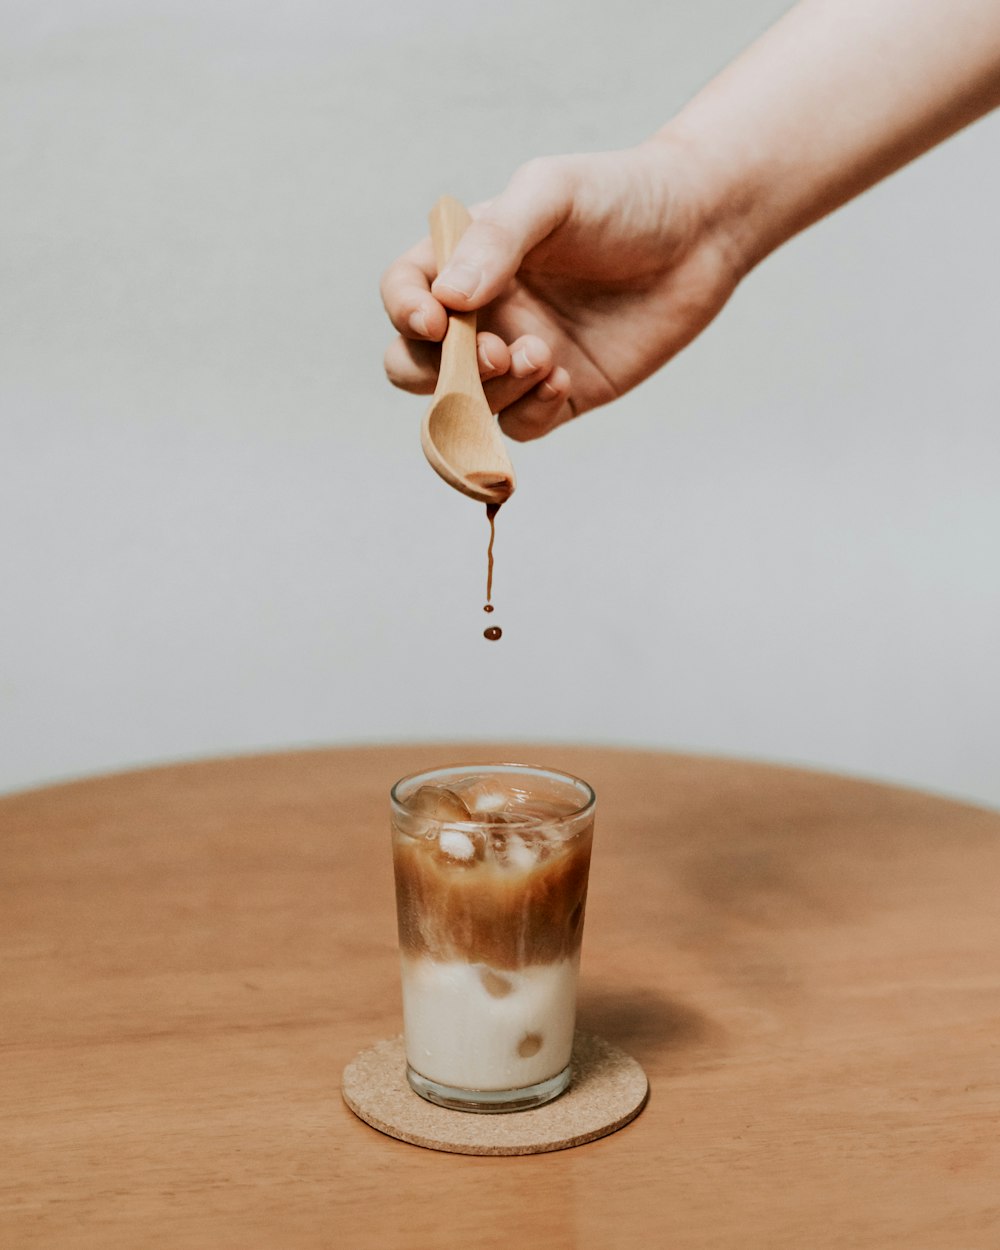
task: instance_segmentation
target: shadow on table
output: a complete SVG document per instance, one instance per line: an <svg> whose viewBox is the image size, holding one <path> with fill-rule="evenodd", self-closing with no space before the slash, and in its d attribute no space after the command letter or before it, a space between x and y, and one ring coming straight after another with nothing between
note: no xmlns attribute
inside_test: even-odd
<svg viewBox="0 0 1000 1250"><path fill-rule="evenodd" d="M726 1031L696 1008L648 989L631 992L597 986L581 989L578 1005L578 1025L583 1030L597 1034L626 1051L641 1062L673 1053L681 1054L696 1049L722 1049Z"/></svg>

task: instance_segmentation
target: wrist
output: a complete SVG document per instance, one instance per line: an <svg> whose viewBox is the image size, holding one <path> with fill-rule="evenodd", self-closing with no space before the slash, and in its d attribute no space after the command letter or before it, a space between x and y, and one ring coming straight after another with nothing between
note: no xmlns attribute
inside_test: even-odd
<svg viewBox="0 0 1000 1250"><path fill-rule="evenodd" d="M699 237L724 256L737 283L784 240L769 217L767 201L762 189L767 180L755 170L749 160L734 161L687 119L683 111L647 140L650 146L661 151L671 167L683 169L693 203Z"/></svg>

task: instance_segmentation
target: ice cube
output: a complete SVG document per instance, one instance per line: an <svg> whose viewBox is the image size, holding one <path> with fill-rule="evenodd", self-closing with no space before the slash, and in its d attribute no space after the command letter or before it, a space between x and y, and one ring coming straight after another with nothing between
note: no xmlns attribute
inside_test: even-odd
<svg viewBox="0 0 1000 1250"><path fill-rule="evenodd" d="M460 792L461 797L475 819L481 819L502 811L508 803L509 795L496 780L486 777L472 777L456 786L456 790Z"/></svg>
<svg viewBox="0 0 1000 1250"><path fill-rule="evenodd" d="M540 1050L543 1044L543 1039L542 1035L536 1032L531 1032L524 1035L518 1045L517 1050L518 1055L523 1058L530 1058L536 1055Z"/></svg>
<svg viewBox="0 0 1000 1250"><path fill-rule="evenodd" d="M549 858L552 853L556 850L558 845L546 836L545 828L533 829L526 836L532 847L536 862L541 862Z"/></svg>
<svg viewBox="0 0 1000 1250"><path fill-rule="evenodd" d="M420 787L406 799L405 804L408 810L415 815L430 820L445 822L462 822L470 820L471 816L469 807L459 794L445 786L428 784Z"/></svg>
<svg viewBox="0 0 1000 1250"><path fill-rule="evenodd" d="M502 865L506 864L507 848L507 836L503 829L491 824L487 836L487 847L492 860L496 863Z"/></svg>
<svg viewBox="0 0 1000 1250"><path fill-rule="evenodd" d="M488 967L483 967L480 971L480 979L483 986L489 995L494 998L505 998L511 993L514 987L510 979L497 973Z"/></svg>
<svg viewBox="0 0 1000 1250"><path fill-rule="evenodd" d="M506 841L506 853L505 860L508 866L523 871L530 870L538 861L538 856L533 843L513 831L508 831Z"/></svg>
<svg viewBox="0 0 1000 1250"><path fill-rule="evenodd" d="M440 851L447 859L467 863L471 863L482 856L478 855L479 848L476 841L484 843L483 838L476 839L470 832L448 825L444 825L438 834L437 843Z"/></svg>

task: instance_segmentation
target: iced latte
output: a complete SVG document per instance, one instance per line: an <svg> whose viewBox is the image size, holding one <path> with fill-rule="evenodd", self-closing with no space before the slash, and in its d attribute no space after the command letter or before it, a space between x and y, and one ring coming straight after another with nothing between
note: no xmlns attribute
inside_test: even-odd
<svg viewBox="0 0 1000 1250"><path fill-rule="evenodd" d="M565 774L519 765L446 768L404 779L394 787L392 797L393 849L401 955L405 1041L410 1085L421 1095L438 1104L467 1110L506 1111L540 1105L563 1092L569 1082L577 980L594 818L594 795L587 784Z"/></svg>

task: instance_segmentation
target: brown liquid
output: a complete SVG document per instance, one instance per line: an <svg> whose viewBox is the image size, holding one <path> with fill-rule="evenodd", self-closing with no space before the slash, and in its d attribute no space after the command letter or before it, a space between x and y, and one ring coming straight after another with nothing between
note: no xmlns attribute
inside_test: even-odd
<svg viewBox="0 0 1000 1250"><path fill-rule="evenodd" d="M492 503L486 505L486 513L490 527L490 536L487 553L487 572L486 603L484 607L484 612L491 613L494 609L491 601L494 565L494 557L493 552L495 537L495 518L503 503ZM498 627L492 626L484 630L483 637L490 641L498 641L502 636L502 630Z"/></svg>
<svg viewBox="0 0 1000 1250"><path fill-rule="evenodd" d="M487 604L491 602L494 564L493 550L495 538L495 518L502 504L498 503L486 504L486 513L490 527L490 536L487 553L487 587L486 594Z"/></svg>
<svg viewBox="0 0 1000 1250"><path fill-rule="evenodd" d="M397 818L394 834L394 861L400 946L408 956L424 956L443 962L457 960L485 964L489 969L512 970L528 965L555 962L575 955L581 943L593 828L593 820L564 841L543 838L544 818L540 827L485 824L474 859L456 860L445 853L434 836L420 836L419 822L408 833ZM515 834L526 841L539 838L542 846L535 863L523 868L503 863L505 840ZM510 990L498 975L486 988L498 998ZM558 819L559 812L548 811L548 817Z"/></svg>

